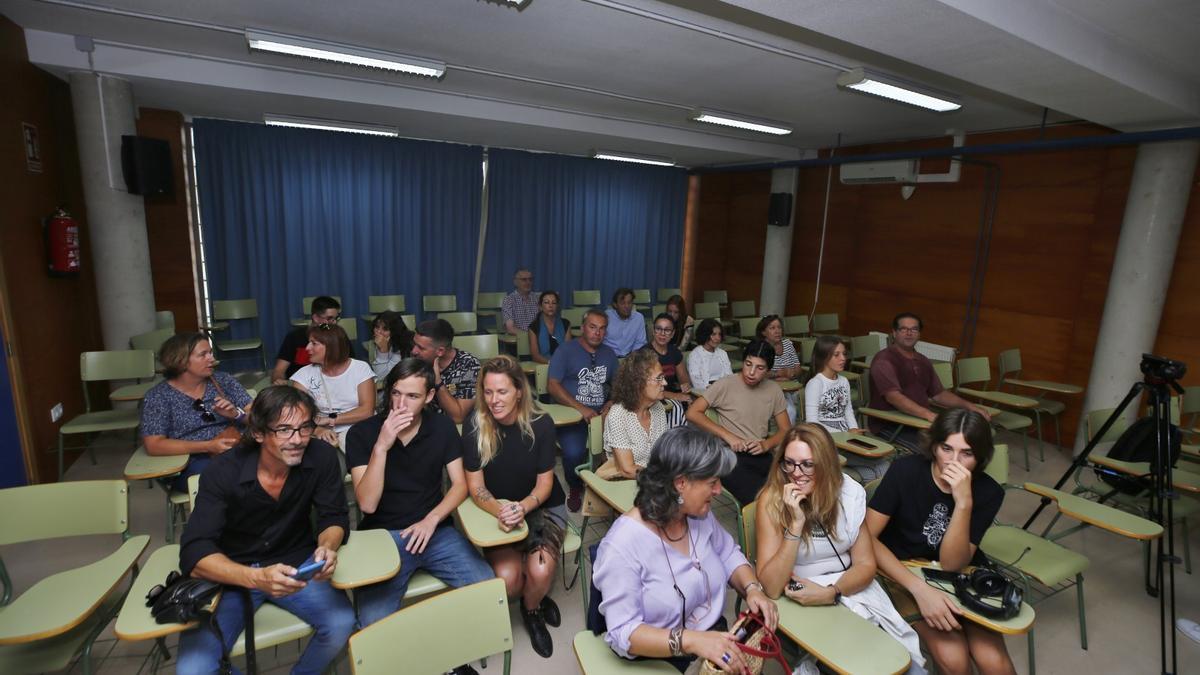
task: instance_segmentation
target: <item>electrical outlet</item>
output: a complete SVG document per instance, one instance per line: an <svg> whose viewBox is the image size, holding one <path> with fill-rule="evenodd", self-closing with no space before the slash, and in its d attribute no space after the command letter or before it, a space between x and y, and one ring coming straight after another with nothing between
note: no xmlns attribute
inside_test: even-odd
<svg viewBox="0 0 1200 675"><path fill-rule="evenodd" d="M63 405L61 402L56 404L51 408L50 415L52 423L57 422L62 418L64 411Z"/></svg>

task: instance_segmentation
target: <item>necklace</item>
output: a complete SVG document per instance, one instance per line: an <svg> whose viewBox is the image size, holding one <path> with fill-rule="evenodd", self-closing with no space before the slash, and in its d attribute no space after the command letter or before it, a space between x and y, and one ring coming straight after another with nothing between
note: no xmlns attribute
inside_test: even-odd
<svg viewBox="0 0 1200 675"><path fill-rule="evenodd" d="M684 530L679 537L675 538L670 537L666 529L660 526L659 529L665 539L673 543L681 541L688 535L690 528L685 517L684 521L685 525Z"/></svg>

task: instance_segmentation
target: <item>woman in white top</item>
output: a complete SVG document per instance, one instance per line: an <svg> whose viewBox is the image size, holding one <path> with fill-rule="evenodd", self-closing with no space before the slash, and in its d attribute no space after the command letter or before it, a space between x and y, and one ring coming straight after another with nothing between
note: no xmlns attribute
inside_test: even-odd
<svg viewBox="0 0 1200 675"><path fill-rule="evenodd" d="M783 594L804 606L842 604L860 616L878 626L905 646L912 658L911 672L924 672L918 636L894 608L884 589L875 581L876 566L872 538L865 526L866 498L864 487L841 473L833 440L823 426L803 423L789 430L783 441L783 452L774 459L767 481L756 499L757 571L768 597L776 598ZM796 673L817 673L811 658L801 662Z"/></svg>
<svg viewBox="0 0 1200 675"><path fill-rule="evenodd" d="M814 346L810 371L814 373L805 386L805 420L809 423L819 424L831 432L848 431L855 433L866 433L858 427L852 404L849 381L841 375L848 362L845 343L835 336L819 336ZM863 483L883 477L891 463L889 459L870 459L848 452L847 465Z"/></svg>
<svg viewBox="0 0 1200 675"><path fill-rule="evenodd" d="M316 436L340 448L345 448L345 435L352 425L373 415L376 402L376 392L373 369L366 362L351 358L351 344L344 330L336 324L319 324L309 328L306 350L311 362L294 373L290 379L298 387L310 393L318 405Z"/></svg>
<svg viewBox="0 0 1200 675"><path fill-rule="evenodd" d="M653 444L668 428L667 417L662 404L666 381L655 352L643 349L631 353L620 367L612 389L612 405L605 419L603 441L607 461L597 471L597 475L607 479L633 479L648 462Z"/></svg>
<svg viewBox="0 0 1200 675"><path fill-rule="evenodd" d="M703 392L710 384L732 373L731 365L727 352L719 347L723 340L723 330L719 321L710 318L701 321L695 332L697 347L687 354L687 369L692 385L692 391L698 394Z"/></svg>

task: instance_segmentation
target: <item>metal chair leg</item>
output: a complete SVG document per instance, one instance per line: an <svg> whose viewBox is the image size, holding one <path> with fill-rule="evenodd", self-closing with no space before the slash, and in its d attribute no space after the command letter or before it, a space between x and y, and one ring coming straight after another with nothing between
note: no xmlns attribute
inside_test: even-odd
<svg viewBox="0 0 1200 675"><path fill-rule="evenodd" d="M1088 650L1086 622L1086 616L1084 596L1084 581L1082 573L1076 574L1077 600L1077 605L1080 631L1081 649Z"/></svg>
<svg viewBox="0 0 1200 675"><path fill-rule="evenodd" d="M1027 634L1028 648L1028 655L1029 675L1035 675L1036 671L1035 650L1035 631L1031 628Z"/></svg>

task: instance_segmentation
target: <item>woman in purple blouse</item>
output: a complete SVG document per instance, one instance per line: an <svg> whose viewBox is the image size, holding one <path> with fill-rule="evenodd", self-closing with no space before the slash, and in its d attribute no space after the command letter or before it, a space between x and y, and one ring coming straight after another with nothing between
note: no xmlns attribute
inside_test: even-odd
<svg viewBox="0 0 1200 675"><path fill-rule="evenodd" d="M665 432L654 445L648 465L639 474L634 508L617 520L599 545L593 582L603 598L598 608L607 622L606 642L621 657L663 658L682 671L694 657L706 658L729 672L745 672L745 663L722 617L727 583L744 595L748 609L762 616L767 626L774 629L778 619L776 604L765 595L753 569L730 534L724 530L711 512L711 502L721 491L721 478L736 466L735 454L716 437L686 425Z"/></svg>

